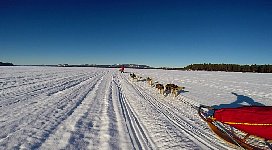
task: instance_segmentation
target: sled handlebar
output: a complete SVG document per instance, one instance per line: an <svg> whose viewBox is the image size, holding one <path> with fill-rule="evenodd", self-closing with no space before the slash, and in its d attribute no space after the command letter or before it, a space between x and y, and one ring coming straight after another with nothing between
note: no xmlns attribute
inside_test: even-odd
<svg viewBox="0 0 272 150"><path fill-rule="evenodd" d="M210 106L202 105L201 104L198 108L198 113L201 118L206 121L207 121L207 114L205 115L206 114L202 112L204 112L203 107L205 109L212 110L216 110L216 109Z"/></svg>

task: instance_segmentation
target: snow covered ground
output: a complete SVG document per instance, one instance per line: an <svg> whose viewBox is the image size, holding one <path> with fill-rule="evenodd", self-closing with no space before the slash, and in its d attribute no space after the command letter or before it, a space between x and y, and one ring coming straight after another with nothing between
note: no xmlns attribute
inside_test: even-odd
<svg viewBox="0 0 272 150"><path fill-rule="evenodd" d="M91 149L95 150L100 149L181 149L236 149L218 138L198 116L196 108L201 104L218 107L235 107L241 105L272 105L272 74L243 73L187 71L153 70L128 69L122 74L116 69L86 68L65 68L43 67L0 67L0 149ZM150 77L156 82L164 84L173 83L185 87L185 91L181 92L175 99L171 95L163 96L153 87L149 86L144 80L136 81L130 80L129 72L145 78Z"/></svg>

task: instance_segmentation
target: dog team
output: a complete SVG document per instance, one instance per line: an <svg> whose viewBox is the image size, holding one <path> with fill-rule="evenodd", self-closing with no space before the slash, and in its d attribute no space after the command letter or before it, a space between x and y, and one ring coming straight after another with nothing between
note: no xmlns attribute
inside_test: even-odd
<svg viewBox="0 0 272 150"><path fill-rule="evenodd" d="M133 73L130 73L130 76L133 81L144 81L146 80L142 78L144 77L139 76L137 76Z"/></svg>
<svg viewBox="0 0 272 150"><path fill-rule="evenodd" d="M164 85L157 82L153 83L153 80L149 77L147 77L144 81L145 81L151 86L155 86L155 87L159 92L161 94L165 96L169 94L174 95L172 96L177 97L180 92L186 88L184 87L173 84L166 84L164 87ZM143 77L137 76L133 73L131 73L130 76L133 81L137 81L141 80L143 81Z"/></svg>

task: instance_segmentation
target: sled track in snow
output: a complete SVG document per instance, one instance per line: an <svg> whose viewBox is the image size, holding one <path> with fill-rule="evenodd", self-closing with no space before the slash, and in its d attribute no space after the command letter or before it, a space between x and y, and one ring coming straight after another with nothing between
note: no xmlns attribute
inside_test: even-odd
<svg viewBox="0 0 272 150"><path fill-rule="evenodd" d="M125 118L126 123L126 127L129 133L130 139L133 145L134 149L153 149L155 148L154 144L150 138L146 135L146 131L145 131L135 115L135 113L131 108L131 107L127 101L128 101L125 95L126 94L122 92L123 90L121 85L115 81L114 83L116 84L119 92L119 100L121 107L124 120Z"/></svg>
<svg viewBox="0 0 272 150"><path fill-rule="evenodd" d="M141 84L140 86L135 83L131 83L128 78L123 78L125 79L127 84L131 84L137 94L138 94L150 104L151 104L153 108L155 108L157 112L162 114L168 119L170 123L177 127L180 131L187 135L194 141L198 143L198 145L203 145L200 147L203 147L209 149L226 149L230 148L224 145L225 144L220 144L220 142L214 138L211 138L214 136L211 134L203 134L199 129L195 127L189 122L185 118L180 116L185 116L189 117L187 113L182 113L179 109L174 106L170 106L162 102L161 101L150 94L146 92L144 92L148 89L143 89L143 87ZM188 102L191 100L187 100L188 98L183 97L185 106L186 106L187 112L189 108L190 110L188 111L195 111L195 113L197 113L195 104L192 104Z"/></svg>
<svg viewBox="0 0 272 150"><path fill-rule="evenodd" d="M90 94L86 96L86 102L84 99L84 104L80 105L76 112L69 116L67 120L64 121L51 137L42 145L42 149L45 148L45 149L55 147L58 149L94 149L92 150L101 149L146 149L144 145L139 138L138 131L135 131L138 129L137 124L133 120L130 109L126 105L125 98L120 90L117 79L115 78L115 74L105 74L101 79L90 93ZM123 128L122 120L125 120L126 127ZM64 132L65 136L62 136ZM130 140L127 138L130 137Z"/></svg>

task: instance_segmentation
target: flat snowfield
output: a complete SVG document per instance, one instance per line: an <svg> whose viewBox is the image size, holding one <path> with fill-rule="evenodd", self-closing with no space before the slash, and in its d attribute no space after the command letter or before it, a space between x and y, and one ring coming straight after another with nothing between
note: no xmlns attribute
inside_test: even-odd
<svg viewBox="0 0 272 150"><path fill-rule="evenodd" d="M272 74L246 73L216 72L181 71L157 70L125 69L125 73L121 73L116 69L86 68L31 67L0 67L0 149L89 149L93 150L102 149L121 149L125 150L134 149L160 149L164 150L197 149L237 149L220 139L210 130L205 122L197 115L197 107L201 104L217 107L236 107L240 105L272 105ZM173 83L186 88L175 97L170 94L162 95L144 80L148 77L152 78L154 83L168 84ZM142 78L137 81L130 78L130 73L134 73Z"/></svg>

